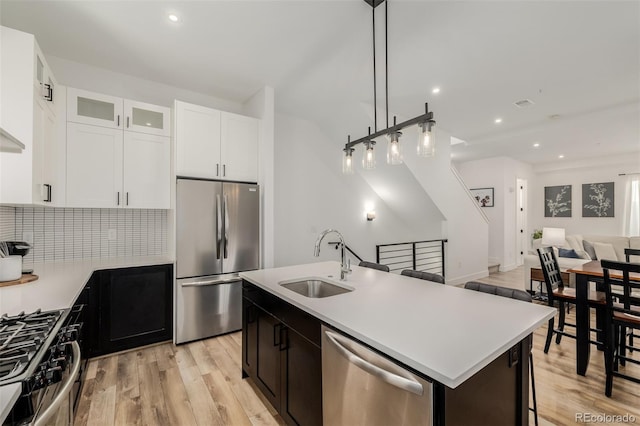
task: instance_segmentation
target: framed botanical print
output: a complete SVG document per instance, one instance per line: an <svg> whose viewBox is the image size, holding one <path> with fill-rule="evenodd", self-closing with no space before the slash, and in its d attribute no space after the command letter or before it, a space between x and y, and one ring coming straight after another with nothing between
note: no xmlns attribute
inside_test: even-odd
<svg viewBox="0 0 640 426"><path fill-rule="evenodd" d="M550 186L544 188L545 205L544 216L547 217L571 217L572 201L572 196L571 185L562 185L558 186Z"/></svg>
<svg viewBox="0 0 640 426"><path fill-rule="evenodd" d="M604 183L591 183L582 185L582 217L614 217L614 182L608 182Z"/></svg>

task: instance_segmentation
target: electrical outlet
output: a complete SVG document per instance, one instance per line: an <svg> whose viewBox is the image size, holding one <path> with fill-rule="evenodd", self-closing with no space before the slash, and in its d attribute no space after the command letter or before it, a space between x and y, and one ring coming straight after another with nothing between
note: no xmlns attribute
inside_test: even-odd
<svg viewBox="0 0 640 426"><path fill-rule="evenodd" d="M32 231L24 231L22 237L24 242L33 245L34 239L34 235Z"/></svg>
<svg viewBox="0 0 640 426"><path fill-rule="evenodd" d="M117 239L117 233L116 229L108 229L108 239L109 241L113 241Z"/></svg>

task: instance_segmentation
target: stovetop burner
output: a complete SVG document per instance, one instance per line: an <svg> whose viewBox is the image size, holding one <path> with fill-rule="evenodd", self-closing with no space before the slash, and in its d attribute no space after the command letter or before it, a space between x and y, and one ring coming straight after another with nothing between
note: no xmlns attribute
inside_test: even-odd
<svg viewBox="0 0 640 426"><path fill-rule="evenodd" d="M0 319L0 384L11 381L24 372L52 332L64 311L44 311L38 310L28 314L23 313L13 316L3 315Z"/></svg>

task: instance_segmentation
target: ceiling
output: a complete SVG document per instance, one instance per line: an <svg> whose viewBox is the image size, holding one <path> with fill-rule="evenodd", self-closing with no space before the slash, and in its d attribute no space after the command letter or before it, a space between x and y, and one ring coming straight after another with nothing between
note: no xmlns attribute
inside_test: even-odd
<svg viewBox="0 0 640 426"><path fill-rule="evenodd" d="M425 1L392 0L389 4L389 111L401 121L421 114L427 101L439 126L466 142L451 148L455 162L505 155L534 165L640 152L640 1ZM59 1L1 0L0 23L34 34L45 54L55 56L242 103L266 84L275 88L277 111L313 120L341 147L350 133L354 139L365 135L367 127L373 125L373 89L371 43L371 9L363 0L215 1ZM378 129L384 128L384 32L378 31ZM377 29L383 30L384 8L376 8ZM171 23L166 16L173 11L180 17L179 23ZM526 99L534 104L520 109L514 102ZM441 87L439 95L432 94L433 87Z"/></svg>

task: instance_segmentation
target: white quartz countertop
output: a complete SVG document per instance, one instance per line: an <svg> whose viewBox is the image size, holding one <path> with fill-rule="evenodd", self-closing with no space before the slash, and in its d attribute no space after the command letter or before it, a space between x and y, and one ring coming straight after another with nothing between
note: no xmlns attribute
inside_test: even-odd
<svg viewBox="0 0 640 426"><path fill-rule="evenodd" d="M151 256L147 257L105 258L86 259L81 261L67 262L57 262L37 264L33 264L34 274L39 276L38 280L24 284L0 287L0 314L16 315L22 311L29 312L37 309L48 310L69 308L82 290L94 271L107 269L154 265L169 264L174 262L172 258L165 256Z"/></svg>
<svg viewBox="0 0 640 426"><path fill-rule="evenodd" d="M328 324L362 341L410 367L451 388L458 386L555 315L555 308L524 302L361 267L352 267L353 271L343 283L355 291L325 298L307 298L279 285L283 281L308 277L326 277L339 282L340 266L336 261L244 272L239 275L246 280L311 314Z"/></svg>

